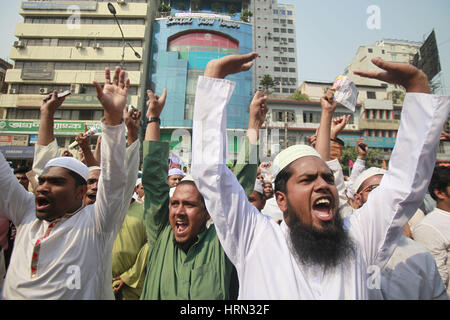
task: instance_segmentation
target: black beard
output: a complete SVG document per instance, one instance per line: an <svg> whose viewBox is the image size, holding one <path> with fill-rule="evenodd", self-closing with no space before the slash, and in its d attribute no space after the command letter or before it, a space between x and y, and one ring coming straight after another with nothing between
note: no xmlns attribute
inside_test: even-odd
<svg viewBox="0 0 450 320"><path fill-rule="evenodd" d="M323 267L324 271L331 270L347 261L354 252L355 245L343 227L343 220L337 212L333 219L326 223L322 224L323 229L319 230L312 226L305 225L299 220L294 212L290 212L290 216L297 218L293 225L289 227L292 246L300 262L307 266L319 265Z"/></svg>

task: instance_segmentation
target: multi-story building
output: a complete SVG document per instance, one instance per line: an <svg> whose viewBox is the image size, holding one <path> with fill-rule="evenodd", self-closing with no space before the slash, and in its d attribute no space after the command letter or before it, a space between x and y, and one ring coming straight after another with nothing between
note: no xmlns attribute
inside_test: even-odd
<svg viewBox="0 0 450 320"><path fill-rule="evenodd" d="M364 78L354 75L353 72L355 69L372 71L379 70L371 61L372 58L381 57L384 61L403 63L411 63L414 59L415 54L418 52L423 43L419 42L404 40L384 39L372 45L360 46L357 51L356 55L345 70L343 75L347 75L357 85L379 86L383 83L375 79ZM389 84L387 88L388 93L394 90L403 90L397 86Z"/></svg>
<svg viewBox="0 0 450 320"><path fill-rule="evenodd" d="M253 13L253 19L254 33L253 37L254 45L254 50L259 53L260 57L256 60L254 67L254 89L262 88L260 82L264 77L264 75L270 75L273 80L278 84L271 89L275 94L292 95L296 91L298 84L298 70L295 19L295 10L293 5L282 4L278 4L276 0L252 0L250 7Z"/></svg>
<svg viewBox="0 0 450 320"><path fill-rule="evenodd" d="M12 68L13 66L13 65L6 61L2 59L0 59L0 94L3 94L7 93L7 85L5 82L5 78L7 70Z"/></svg>
<svg viewBox="0 0 450 320"><path fill-rule="evenodd" d="M149 75L152 89L160 95L165 87L168 93L165 107L161 115L162 140L171 141L171 149L183 145L179 155L188 163L190 155L191 143L190 137L191 133L196 87L198 76L202 75L208 62L213 59L217 59L230 54L243 54L252 52L252 25L242 20L241 15L242 9L247 7L247 1L230 0L226 1L165 1L165 5L170 5L170 12L161 12L159 17L155 18L152 40L152 46ZM231 130L242 132L248 127L248 107L253 96L252 79L252 72L248 71L232 75L226 78L237 83L227 109L227 127ZM179 136L183 136L182 143L178 144ZM230 146L230 150L234 150L234 146Z"/></svg>
<svg viewBox="0 0 450 320"><path fill-rule="evenodd" d="M297 144L307 144L307 137L314 135L320 123L321 113L321 106L318 100L300 101L290 99L268 98L267 103L268 111L260 140L263 145L260 149L262 160L265 157L272 157L282 150L290 146ZM358 129L360 119L359 118L361 106L357 105L354 115L349 109L339 105L335 112L335 116L352 115L348 125L339 137L343 140L347 137L352 137L360 133Z"/></svg>
<svg viewBox="0 0 450 320"><path fill-rule="evenodd" d="M131 82L128 104L141 107L145 103L147 80L146 64L152 23L152 19L156 13L156 5L155 1L141 0L111 1L115 8L118 21L123 31L124 41L113 14L109 11L107 0L89 1L36 1L30 0L21 2L19 12L24 22L17 24L14 35L18 38L11 50L10 59L14 61L14 68L7 71L8 93L0 97L0 109L6 111L0 122L0 135L21 135L26 142L24 148L36 142L40 116L39 111L43 97L54 90L71 90L72 94L66 98L65 102L55 115L55 132L58 145L62 148L67 147L77 134L82 132L85 124L89 127L99 126L103 110L96 97L96 91L92 81L104 82L104 67L110 67L113 71L115 66L120 65L127 71L127 75ZM29 157L32 152L27 154L15 150L16 154Z"/></svg>

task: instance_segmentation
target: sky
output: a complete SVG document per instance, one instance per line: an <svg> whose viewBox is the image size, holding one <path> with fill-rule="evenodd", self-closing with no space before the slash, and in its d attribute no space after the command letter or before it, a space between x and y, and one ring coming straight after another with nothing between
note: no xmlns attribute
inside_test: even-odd
<svg viewBox="0 0 450 320"><path fill-rule="evenodd" d="M443 94L450 94L450 0L341 0L278 0L278 3L295 5L299 84L306 80L331 82L344 71L355 55L360 45L371 45L384 38L418 41L424 41L434 28L435 29L441 62ZM3 6L0 12L0 58L7 60L13 43L16 39L14 35L15 24L22 22L22 18L18 13L20 0L7 0L8 4ZM374 15L366 11L371 6L377 6L379 10L379 29L371 29L367 28L367 21Z"/></svg>

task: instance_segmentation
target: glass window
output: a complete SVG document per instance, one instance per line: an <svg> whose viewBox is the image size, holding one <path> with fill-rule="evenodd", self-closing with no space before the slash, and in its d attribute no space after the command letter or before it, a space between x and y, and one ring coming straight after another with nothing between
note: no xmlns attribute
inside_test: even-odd
<svg viewBox="0 0 450 320"><path fill-rule="evenodd" d="M273 12L274 14L278 14L278 10L273 10Z"/></svg>
<svg viewBox="0 0 450 320"><path fill-rule="evenodd" d="M376 99L376 92L367 91L367 98L370 99Z"/></svg>

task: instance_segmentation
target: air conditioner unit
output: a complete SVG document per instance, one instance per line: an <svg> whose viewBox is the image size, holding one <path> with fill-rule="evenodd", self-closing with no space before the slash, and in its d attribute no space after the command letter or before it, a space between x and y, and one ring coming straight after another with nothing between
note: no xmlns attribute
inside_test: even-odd
<svg viewBox="0 0 450 320"><path fill-rule="evenodd" d="M83 48L83 43L81 42L77 42L75 45L76 48L79 49Z"/></svg>
<svg viewBox="0 0 450 320"><path fill-rule="evenodd" d="M84 89L83 85L79 84L71 84L70 89L71 92L75 94L77 94L84 93Z"/></svg>
<svg viewBox="0 0 450 320"><path fill-rule="evenodd" d="M101 44L100 43L96 43L93 47L94 50L97 50L101 49Z"/></svg>
<svg viewBox="0 0 450 320"><path fill-rule="evenodd" d="M25 43L22 41L15 41L14 43L14 47L17 48L23 48L25 47Z"/></svg>
<svg viewBox="0 0 450 320"><path fill-rule="evenodd" d="M47 88L40 88L39 90L40 94L45 95L43 94L48 94L49 93L49 89Z"/></svg>

